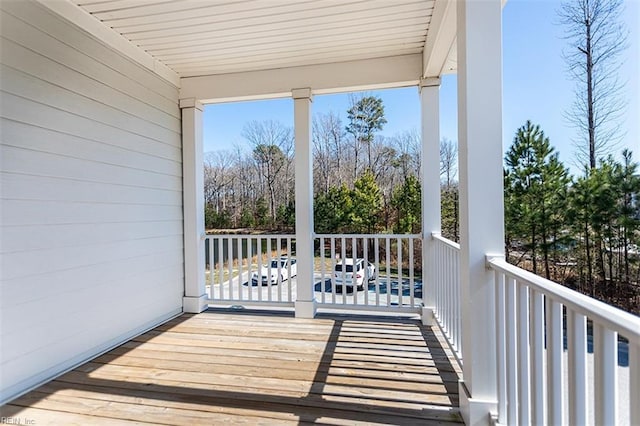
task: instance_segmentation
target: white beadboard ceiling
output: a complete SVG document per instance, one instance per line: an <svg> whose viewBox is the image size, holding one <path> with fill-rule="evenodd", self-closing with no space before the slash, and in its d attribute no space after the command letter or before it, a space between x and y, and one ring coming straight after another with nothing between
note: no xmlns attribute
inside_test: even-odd
<svg viewBox="0 0 640 426"><path fill-rule="evenodd" d="M74 0L75 4L182 77L235 73L239 72L331 63L420 53L424 50L436 0ZM450 55L456 50L452 47L448 60L439 68L448 71L456 66Z"/></svg>

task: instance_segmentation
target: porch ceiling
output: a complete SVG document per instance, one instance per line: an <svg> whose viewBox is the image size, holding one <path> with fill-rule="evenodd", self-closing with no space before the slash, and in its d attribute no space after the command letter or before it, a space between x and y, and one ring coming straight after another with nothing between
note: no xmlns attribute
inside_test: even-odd
<svg viewBox="0 0 640 426"><path fill-rule="evenodd" d="M123 37L163 66L167 67L181 77L203 76L337 63L407 55L424 55L422 74L428 77L455 70L455 55L453 7L448 0L189 0L177 1L155 0L73 0L74 5Z"/></svg>

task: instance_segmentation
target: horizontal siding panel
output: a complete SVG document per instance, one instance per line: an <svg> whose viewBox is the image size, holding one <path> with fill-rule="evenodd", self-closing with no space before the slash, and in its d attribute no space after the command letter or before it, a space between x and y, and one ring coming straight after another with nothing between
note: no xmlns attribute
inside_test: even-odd
<svg viewBox="0 0 640 426"><path fill-rule="evenodd" d="M71 135L112 145L139 152L175 161L181 162L182 151L180 147L161 143L144 136L136 135L115 127L102 124L80 116L4 92L0 98L0 116L4 118L22 123L44 128Z"/></svg>
<svg viewBox="0 0 640 426"><path fill-rule="evenodd" d="M49 298L59 294L77 292L87 286L87 277L91 277L90 284L95 287L102 286L129 276L137 276L147 271L154 270L160 265L171 265L175 262L182 263L182 246L169 248L159 247L140 256L121 260L105 262L97 258L95 263L72 269L56 271L47 274L45 279L34 279L34 277L19 277L4 281L3 292L3 297L0 301L0 305L3 309L15 306L22 306L28 303L46 303ZM33 262L38 262L38 258L34 257ZM46 281L46 286L42 283Z"/></svg>
<svg viewBox="0 0 640 426"><path fill-rule="evenodd" d="M23 47L11 41L3 41L2 61L4 65L28 74L39 79L66 89L88 98L133 115L177 133L181 132L181 123L179 118L152 107L128 94L122 93L114 90L102 82L95 80Z"/></svg>
<svg viewBox="0 0 640 426"><path fill-rule="evenodd" d="M130 222L141 221L169 221L182 220L182 208L178 206L168 206L160 207L151 205L80 203L61 202L57 201L5 200L2 206L2 211L4 226L11 226L65 224Z"/></svg>
<svg viewBox="0 0 640 426"><path fill-rule="evenodd" d="M175 191L103 183L99 185L91 181L72 180L68 179L8 173L3 173L1 179L3 183L2 199L11 200L52 200L55 193L55 201L68 202L121 204L138 204L160 206L182 206L181 192Z"/></svg>
<svg viewBox="0 0 640 426"><path fill-rule="evenodd" d="M76 225L7 227L2 230L3 243L0 252L5 253L28 251L34 252L34 256L41 256L36 251L56 249L62 249L68 247L88 246L122 241L124 239L143 239L154 238L171 235L182 235L183 225L181 221L165 222L147 222L115 223L103 223Z"/></svg>
<svg viewBox="0 0 640 426"><path fill-rule="evenodd" d="M135 169L128 167L102 163L15 147L3 144L0 148L2 156L2 167L4 171L11 173L18 173L42 176L86 180L116 184L131 185L176 191L181 191L182 185L182 180L180 176L173 176L145 170Z"/></svg>
<svg viewBox="0 0 640 426"><path fill-rule="evenodd" d="M152 172L156 174L164 174L168 176L181 177L182 173L182 167L179 161L163 158L84 138L70 135L47 129L9 120L1 119L2 133L1 138L4 145L22 149L37 150L42 152L110 165L114 165Z"/></svg>
<svg viewBox="0 0 640 426"><path fill-rule="evenodd" d="M128 93L176 117L180 117L177 99L178 89L149 70L123 56L78 28L63 20L42 6L32 1L0 1L0 8L23 22L26 28L22 28L16 37L24 35L27 31L31 32L37 28L39 33L31 36L32 43L28 47L93 78L97 78L119 91ZM61 55L59 50L49 50L53 42L73 48L77 54L70 52ZM3 17L2 26L6 25Z"/></svg>
<svg viewBox="0 0 640 426"><path fill-rule="evenodd" d="M67 310L59 313L52 319L50 311L33 309L38 302L32 301L19 306L4 308L5 314L3 329L14 330L21 328L38 340L49 340L45 337L49 335L56 329L48 330L45 328L53 327L55 322L63 322L86 310L85 304L87 300L104 299L110 302L108 309L114 310L114 306L118 306L117 312L121 311L120 306L125 305L123 300L109 300L111 295L126 293L128 287L134 286L139 291L153 292L156 287L162 288L164 283L177 283L184 277L180 262L174 262L164 265L158 265L154 268L137 273L131 273L115 278L107 283L96 284L92 275L85 278L85 286L72 292L49 294L46 300L52 307L59 306L70 306ZM21 336L14 332L2 333L3 343L19 340ZM68 330L72 324L67 323L62 326L61 330ZM19 313L29 311L30 315L26 318ZM91 322L90 316L85 316L86 325Z"/></svg>
<svg viewBox="0 0 640 426"><path fill-rule="evenodd" d="M63 251L56 248L45 249L34 251L25 251L3 254L3 279L10 279L27 276L35 276L56 271L76 268L101 262L110 262L140 256L149 252L157 251L160 247L174 247L182 245L182 235L175 235L141 239L130 239L125 236L119 241L100 244L90 244L89 240L85 246L66 247ZM38 261L34 262L37 257Z"/></svg>
<svg viewBox="0 0 640 426"><path fill-rule="evenodd" d="M181 177L182 173L182 167L181 162L152 156L147 154L83 138L72 136L47 129L27 125L23 123L7 120L0 120L0 126L2 126L2 133L1 138L4 145L20 148L40 151L89 161L126 167L174 176Z"/></svg>
<svg viewBox="0 0 640 426"><path fill-rule="evenodd" d="M0 82L3 92L8 93L59 109L97 122L135 134L153 139L159 142L179 147L181 143L180 134L146 121L138 120L131 115L49 83L29 76L6 66L0 66Z"/></svg>
<svg viewBox="0 0 640 426"><path fill-rule="evenodd" d="M147 301L132 299L126 303L120 302L118 312L114 312L113 303L110 307L110 312L98 311L101 317L109 316L110 320L109 326L100 325L92 327L80 327L74 335L54 340L48 345L8 347L4 344L0 350L0 356L4 358L4 353L13 356L11 361L7 361L3 379L7 383L15 383L29 375L32 369L39 371L49 371L53 373L72 366L67 364L70 358L77 362L83 359L73 359L79 355L92 356L96 350L107 349L102 346L107 341L118 338L138 328L137 324L143 324L160 317L164 317L167 313L177 310L180 306L170 302L163 298L151 297ZM170 282L162 286L158 290L173 289ZM78 315L80 319L75 322L83 324L84 315ZM14 351L22 353L13 357ZM55 310L51 310L51 314L55 315ZM117 334L114 330L123 331Z"/></svg>

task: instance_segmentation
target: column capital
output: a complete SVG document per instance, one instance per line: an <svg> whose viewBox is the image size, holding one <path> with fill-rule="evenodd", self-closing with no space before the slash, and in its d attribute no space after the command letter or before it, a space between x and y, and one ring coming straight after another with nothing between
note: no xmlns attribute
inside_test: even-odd
<svg viewBox="0 0 640 426"><path fill-rule="evenodd" d="M312 100L312 92L311 88L299 88L297 89L292 89L292 96L294 100L297 99L307 99Z"/></svg>
<svg viewBox="0 0 640 426"><path fill-rule="evenodd" d="M201 111L203 111L203 104L196 99L194 98L183 98L185 99L180 99L179 103L179 107L182 109L187 108L195 108Z"/></svg>
<svg viewBox="0 0 640 426"><path fill-rule="evenodd" d="M425 87L433 87L440 86L441 84L441 78L439 77L430 77L428 78L421 78L419 84L419 88L421 89Z"/></svg>

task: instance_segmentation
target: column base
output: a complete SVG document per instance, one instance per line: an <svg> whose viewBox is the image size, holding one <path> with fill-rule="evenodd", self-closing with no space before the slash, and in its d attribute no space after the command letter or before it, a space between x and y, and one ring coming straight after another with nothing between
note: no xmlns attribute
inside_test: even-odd
<svg viewBox="0 0 640 426"><path fill-rule="evenodd" d="M310 301L295 301L295 318L314 318L316 313L317 308L315 300Z"/></svg>
<svg viewBox="0 0 640 426"><path fill-rule="evenodd" d="M486 426L495 424L495 414L497 411L497 401L486 401L472 398L465 384L462 380L459 383L459 399L460 411L466 426Z"/></svg>
<svg viewBox="0 0 640 426"><path fill-rule="evenodd" d="M422 325L428 326L432 326L435 325L434 311L434 307L429 307L423 306L422 309L421 313L421 317Z"/></svg>
<svg viewBox="0 0 640 426"><path fill-rule="evenodd" d="M198 313L202 312L208 308L208 303L207 305L206 301L207 296L204 294L198 297L183 297L183 312L188 313Z"/></svg>

